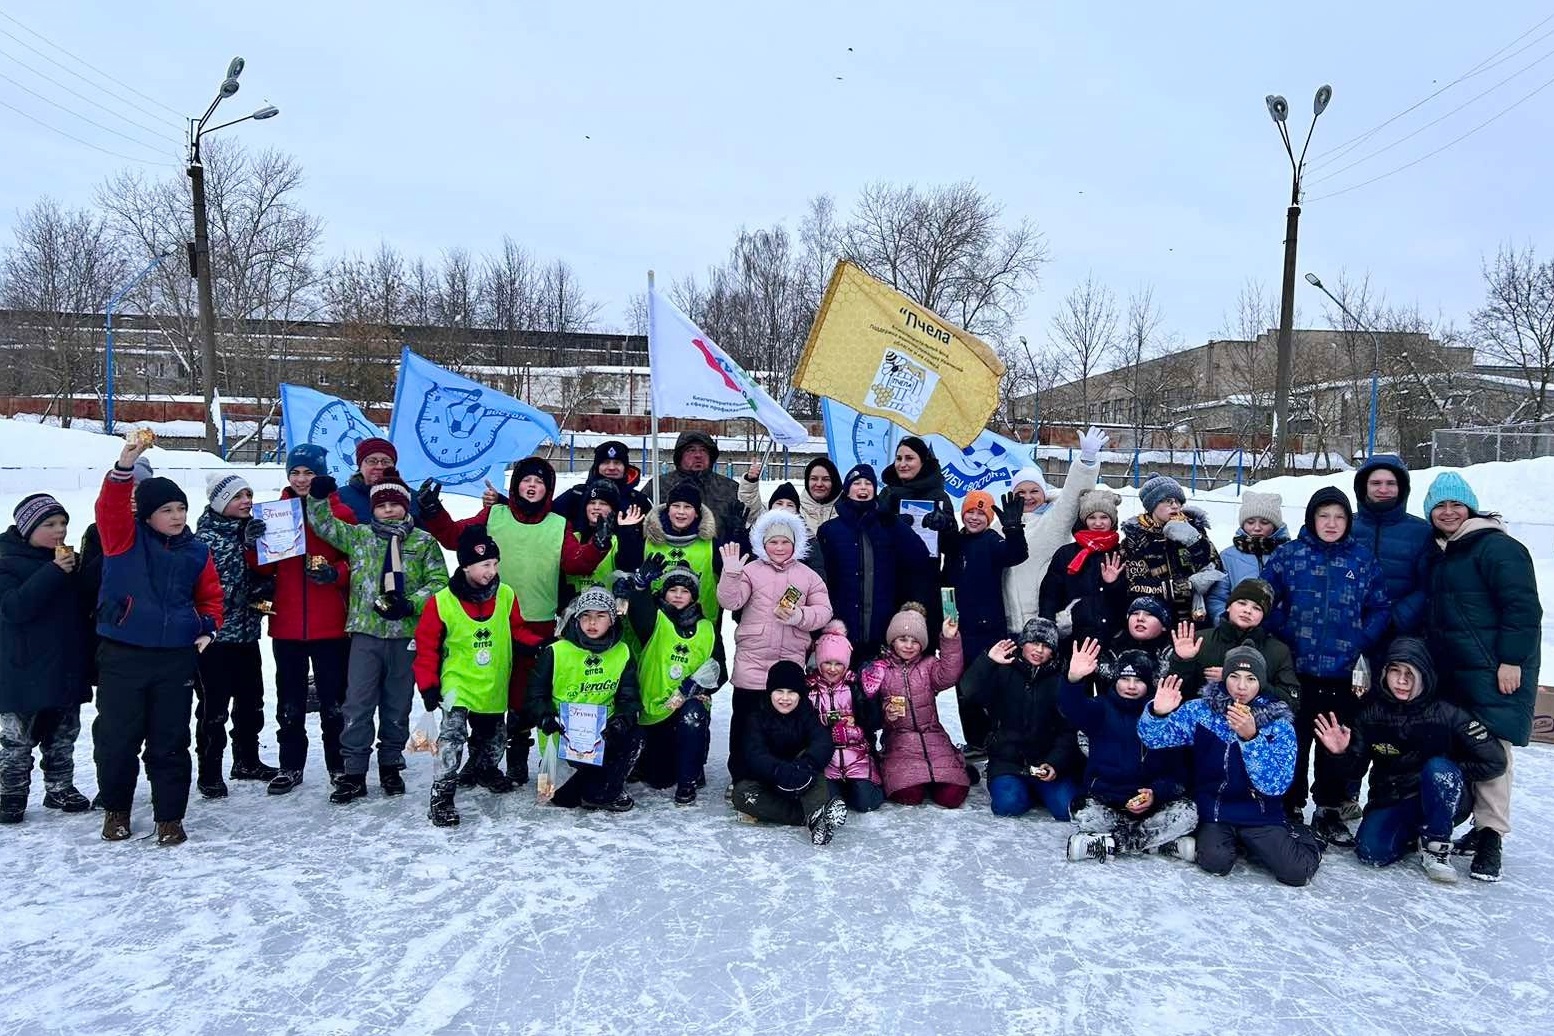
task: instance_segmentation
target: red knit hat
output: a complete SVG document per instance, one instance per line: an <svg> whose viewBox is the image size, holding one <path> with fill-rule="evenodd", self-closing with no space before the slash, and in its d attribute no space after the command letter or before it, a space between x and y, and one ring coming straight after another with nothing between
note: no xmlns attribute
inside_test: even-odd
<svg viewBox="0 0 1554 1036"><path fill-rule="evenodd" d="M397 464L397 450L389 440L379 437L372 437L363 440L357 445L355 453L356 461L358 468L369 455L379 454L388 456L393 464Z"/></svg>
<svg viewBox="0 0 1554 1036"><path fill-rule="evenodd" d="M403 481L396 468L391 467L385 471L381 480L369 488L369 500L372 507L384 502L398 502L409 512L411 505L411 494L407 484Z"/></svg>

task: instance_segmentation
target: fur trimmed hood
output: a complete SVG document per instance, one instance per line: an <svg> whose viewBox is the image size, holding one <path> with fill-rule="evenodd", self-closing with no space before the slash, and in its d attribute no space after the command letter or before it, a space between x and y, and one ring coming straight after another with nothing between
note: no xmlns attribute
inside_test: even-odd
<svg viewBox="0 0 1554 1036"><path fill-rule="evenodd" d="M704 503L700 509L699 521L694 533L682 535L670 533L666 526L666 504L650 511L643 522L645 539L650 544L684 546L699 538L708 541L715 540L717 531L716 521L712 510Z"/></svg>
<svg viewBox="0 0 1554 1036"><path fill-rule="evenodd" d="M767 555L764 543L767 533L775 526L787 529L794 545L793 556L788 565L801 561L810 554L811 540L807 525L799 515L779 510L768 510L760 516L752 527L750 536L751 550L758 559L776 566Z"/></svg>

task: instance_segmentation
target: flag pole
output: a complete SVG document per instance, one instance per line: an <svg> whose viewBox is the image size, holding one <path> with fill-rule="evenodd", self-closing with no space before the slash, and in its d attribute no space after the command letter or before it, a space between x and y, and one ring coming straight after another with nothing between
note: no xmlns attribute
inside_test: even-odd
<svg viewBox="0 0 1554 1036"><path fill-rule="evenodd" d="M659 505L661 472L659 456L658 419L656 407L656 389L651 383L652 378L653 332L653 304L655 277L653 270L647 272L648 286L648 344L650 375L650 417L652 433L652 465L653 477L651 483L653 491L652 503L656 512Z"/></svg>

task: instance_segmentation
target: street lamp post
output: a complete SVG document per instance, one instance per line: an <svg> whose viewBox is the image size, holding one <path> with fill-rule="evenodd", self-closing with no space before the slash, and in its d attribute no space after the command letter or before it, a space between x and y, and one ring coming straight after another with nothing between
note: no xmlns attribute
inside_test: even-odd
<svg viewBox="0 0 1554 1036"><path fill-rule="evenodd" d="M1274 464L1276 473L1287 473L1289 400L1292 378L1294 294L1298 229L1304 161L1317 118L1323 113L1332 96L1332 86L1324 85L1317 90L1313 102L1313 118L1298 159L1294 152L1287 127L1288 103L1283 96L1269 95L1265 98L1268 110L1279 132L1292 166L1291 200L1288 208L1281 296L1280 321L1277 344L1277 371L1272 443L1275 453Z"/></svg>
<svg viewBox="0 0 1554 1036"><path fill-rule="evenodd" d="M271 104L245 116L209 128L206 124L222 100L235 94L239 88L238 79L246 63L240 56L232 60L215 98L200 119L189 119L189 156L188 175L191 180L195 240L188 246L191 276L197 280L198 307L201 331L202 387L205 405L204 450L215 453L218 448L218 435L214 418L216 352L215 315L203 166L200 153L200 141L205 134L251 119L262 120L276 116L280 110Z"/></svg>
<svg viewBox="0 0 1554 1036"><path fill-rule="evenodd" d="M162 262L174 254L174 249L161 252L130 281L111 296L105 307L105 400L104 429L107 434L113 434L115 429L115 364L113 318L114 310L121 299L137 286Z"/></svg>
<svg viewBox="0 0 1554 1036"><path fill-rule="evenodd" d="M1327 289L1316 275L1308 272L1305 276L1305 280L1328 297L1351 322L1365 332L1370 338L1373 345L1373 363L1371 371L1370 402L1366 457L1367 461L1375 455L1375 443L1378 415L1379 391L1379 370L1381 354L1381 344L1379 338L1369 326L1361 321L1335 296Z"/></svg>

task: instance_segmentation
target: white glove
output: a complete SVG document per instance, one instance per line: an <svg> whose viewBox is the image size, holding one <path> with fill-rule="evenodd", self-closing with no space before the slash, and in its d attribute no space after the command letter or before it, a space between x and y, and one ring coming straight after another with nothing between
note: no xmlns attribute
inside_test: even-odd
<svg viewBox="0 0 1554 1036"><path fill-rule="evenodd" d="M1225 572L1215 568L1205 568L1189 576L1188 581L1195 594L1206 594L1227 577Z"/></svg>
<svg viewBox="0 0 1554 1036"><path fill-rule="evenodd" d="M1110 439L1106 432L1096 427L1092 427L1080 436L1081 461L1088 466L1097 464L1100 451L1110 445Z"/></svg>
<svg viewBox="0 0 1554 1036"><path fill-rule="evenodd" d="M1061 638L1067 639L1073 632L1073 622L1072 613L1080 600L1076 599L1067 606L1057 613L1054 620Z"/></svg>
<svg viewBox="0 0 1554 1036"><path fill-rule="evenodd" d="M1195 544L1202 538L1202 534L1189 521L1175 520L1167 523L1162 531L1165 538L1184 546L1191 546Z"/></svg>

